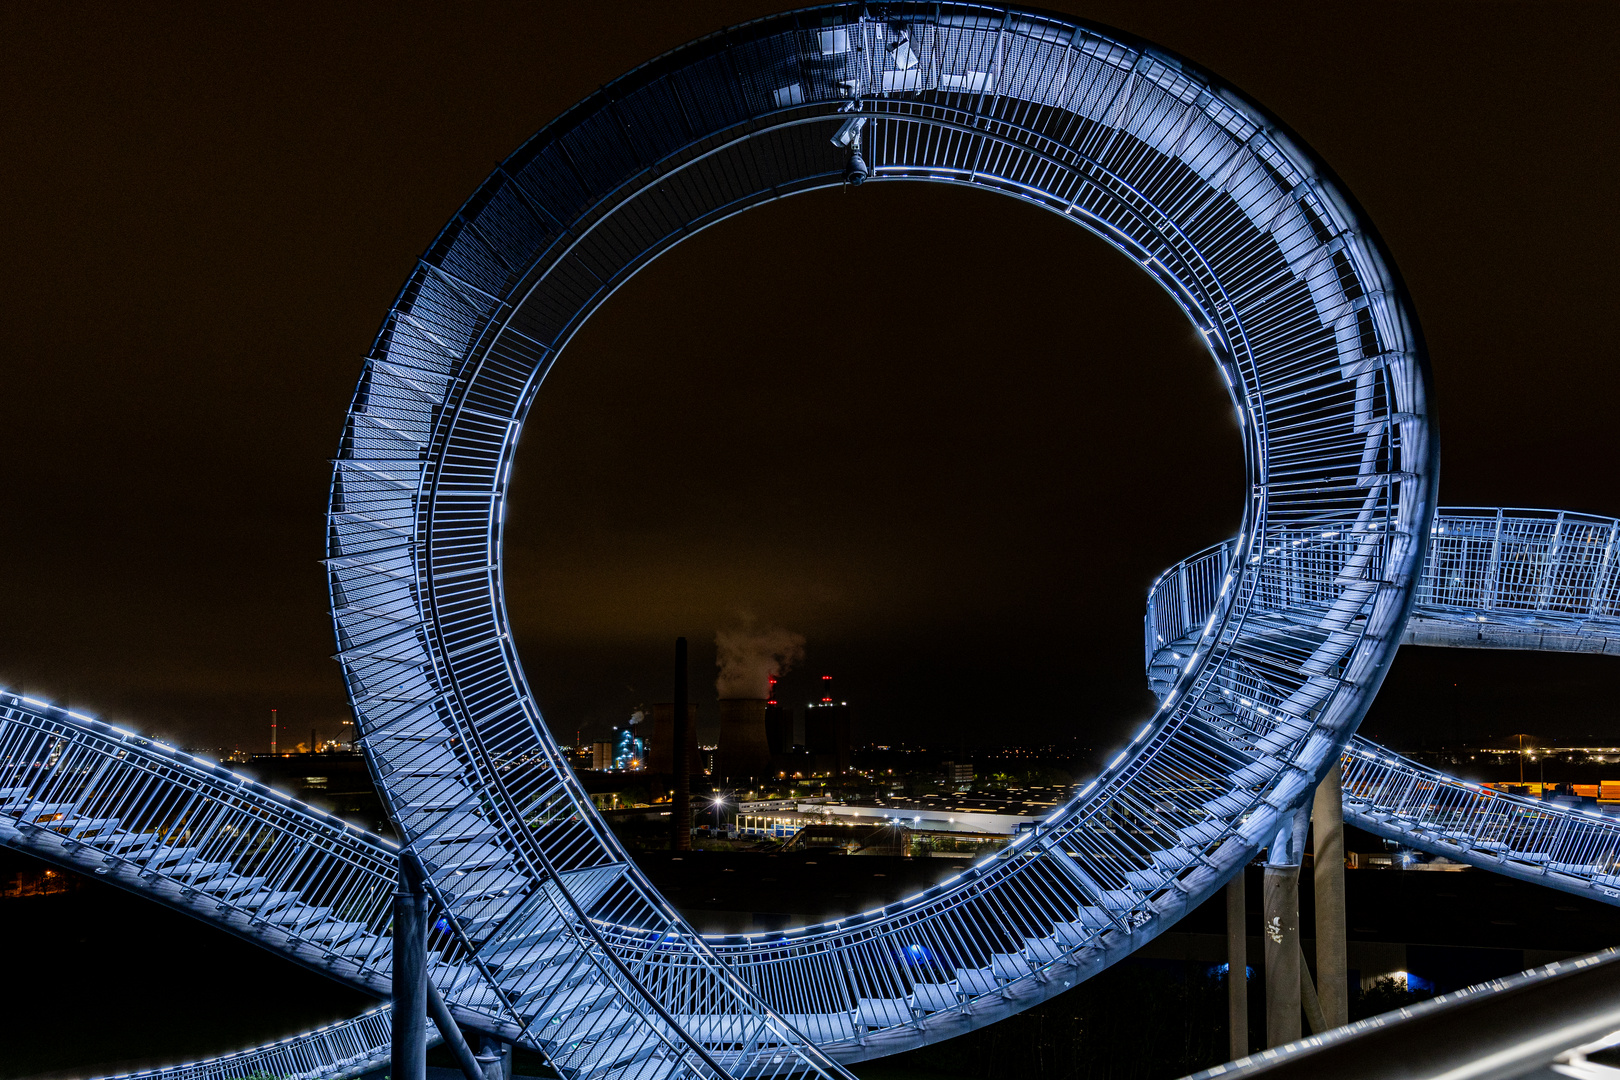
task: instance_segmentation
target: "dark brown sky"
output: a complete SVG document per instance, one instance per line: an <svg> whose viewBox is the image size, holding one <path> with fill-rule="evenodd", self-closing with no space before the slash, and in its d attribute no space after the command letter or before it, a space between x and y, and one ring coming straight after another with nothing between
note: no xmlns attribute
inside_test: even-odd
<svg viewBox="0 0 1620 1080"><path fill-rule="evenodd" d="M508 564L514 619L537 694L559 732L603 730L638 702L662 697L668 638L694 639L694 685L707 686L715 626L744 612L807 636L806 674L835 673L874 737L1037 742L1072 733L1106 744L1148 709L1139 663L1141 598L1158 569L1237 526L1237 442L1217 381L1170 302L1122 259L1081 231L1007 200L913 185L791 199L702 234L624 287L569 349L538 402L518 462ZM292 729L336 734L345 709L318 564L329 459L362 356L413 260L497 160L553 115L638 62L724 24L773 12L774 3L683 4L310 7L12 4L0 10L6 329L3 364L0 681L196 745L259 746L272 705ZM1615 292L1615 9L1604 4L1192 4L1109 1L1057 7L1147 37L1221 74L1287 121L1335 168L1378 225L1408 282L1432 350L1444 441L1443 501L1617 512ZM1391 730L1521 730L1615 723L1606 666L1406 651L1371 722Z"/></svg>

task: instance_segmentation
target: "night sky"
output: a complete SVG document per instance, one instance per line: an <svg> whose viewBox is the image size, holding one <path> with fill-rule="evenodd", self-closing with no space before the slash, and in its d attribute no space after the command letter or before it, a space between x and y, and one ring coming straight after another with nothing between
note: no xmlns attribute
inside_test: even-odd
<svg viewBox="0 0 1620 1080"><path fill-rule="evenodd" d="M668 699L670 640L693 640L693 684L711 719L715 632L749 623L803 634L806 660L784 682L783 698L802 702L811 677L829 674L858 709L857 737L938 745L1080 741L1107 748L1152 708L1142 677L1140 616L1148 583L1168 564L1237 530L1242 480L1238 434L1213 366L1167 296L1091 235L1007 198L920 185L874 184L790 199L717 226L664 257L619 292L568 348L531 414L514 475L507 564L512 620L541 706L561 738L601 736L638 704ZM13 4L0 13L6 271L0 553L7 618L0 622L0 682L198 747L265 749L270 707L293 733L339 734L347 711L319 566L329 465L362 358L413 261L496 162L555 114L637 63L723 25L772 13L773 3L684 4L285 7ZM1443 443L1443 504L1545 506L1619 515L1616 358L1616 7L1602 4L1191 4L1108 1L1055 7L1144 36L1224 76L1295 128L1339 174L1379 227L1410 288L1431 349ZM1528 730L1568 738L1620 733L1616 661L1404 649L1365 731L1400 742Z"/></svg>

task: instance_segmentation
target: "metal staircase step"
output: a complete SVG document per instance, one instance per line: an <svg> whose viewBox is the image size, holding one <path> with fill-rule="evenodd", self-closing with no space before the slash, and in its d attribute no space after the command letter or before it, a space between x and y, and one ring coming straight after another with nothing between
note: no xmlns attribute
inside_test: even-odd
<svg viewBox="0 0 1620 1080"><path fill-rule="evenodd" d="M76 808L73 802L58 803L30 803L25 799L14 805L0 809L18 814L21 822L25 824L47 826L71 816Z"/></svg>
<svg viewBox="0 0 1620 1080"><path fill-rule="evenodd" d="M915 1016L910 1000L906 998L863 998L856 999L856 1015L857 1023L865 1027L880 1028L911 1022Z"/></svg>
<svg viewBox="0 0 1620 1080"><path fill-rule="evenodd" d="M367 932L358 934L339 944L334 944L332 951L335 955L351 958L363 958L377 949L391 950L392 943L390 935L380 935Z"/></svg>
<svg viewBox="0 0 1620 1080"><path fill-rule="evenodd" d="M526 973L539 966L559 957L570 957L578 946L570 935L556 934L548 941L529 944L489 956L485 961L504 976Z"/></svg>
<svg viewBox="0 0 1620 1080"><path fill-rule="evenodd" d="M267 914L292 904L301 902L301 894L295 891L281 890L255 893L242 897L238 902L239 906L252 909L259 915Z"/></svg>
<svg viewBox="0 0 1620 1080"><path fill-rule="evenodd" d="M1020 978L1031 973L1030 965L1021 953L997 953L992 955L991 971L997 978L1009 980Z"/></svg>
<svg viewBox="0 0 1620 1080"><path fill-rule="evenodd" d="M972 996L991 992L999 986L994 971L989 967L968 969L958 967L954 972L959 992Z"/></svg>
<svg viewBox="0 0 1620 1080"><path fill-rule="evenodd" d="M668 1080L688 1070L679 1057L667 1056L662 1051L617 1067L601 1075L595 1080Z"/></svg>
<svg viewBox="0 0 1620 1080"><path fill-rule="evenodd" d="M232 871L233 864L223 861L209 862L194 860L177 868L165 871L170 877L189 882L195 887L202 887L207 879L225 875Z"/></svg>
<svg viewBox="0 0 1620 1080"><path fill-rule="evenodd" d="M95 845L102 850L117 853L160 842L160 837L155 833L137 832L120 832L108 838L98 838Z"/></svg>
<svg viewBox="0 0 1620 1080"><path fill-rule="evenodd" d="M480 899L505 890L520 888L528 881L527 875L509 865L481 870L451 872L438 880L439 888L455 901Z"/></svg>
<svg viewBox="0 0 1620 1080"><path fill-rule="evenodd" d="M103 832L111 834L117 830L120 822L119 818L79 818L57 829L70 839L89 840Z"/></svg>
<svg viewBox="0 0 1620 1080"><path fill-rule="evenodd" d="M600 1003L610 1003L618 1000L617 992L612 988L589 978L566 989L555 991L551 987L539 988L525 994L520 1002L523 1006L554 993L531 1017L531 1026L538 1024L543 1027L562 1024L567 1018L567 1014L582 1006L590 1007Z"/></svg>
<svg viewBox="0 0 1620 1080"><path fill-rule="evenodd" d="M436 881L455 871L479 868L495 868L513 862L511 854L502 845L486 843L458 843L439 844L423 851L423 858L434 867L431 877Z"/></svg>
<svg viewBox="0 0 1620 1080"><path fill-rule="evenodd" d="M268 880L263 877L245 877L237 875L213 879L203 886L203 890L227 900L236 895L261 887Z"/></svg>
<svg viewBox="0 0 1620 1080"><path fill-rule="evenodd" d="M916 1009L931 1012L955 1008L961 1002L954 984L917 983L914 987L912 1001Z"/></svg>
<svg viewBox="0 0 1620 1080"><path fill-rule="evenodd" d="M638 1057L655 1045L662 1049L662 1043L649 1029L635 1024L630 1031L615 1035L591 1041L581 1040L563 1044L568 1048L559 1050L553 1060L563 1069L573 1069L589 1065L593 1071L604 1066L609 1066L624 1059Z"/></svg>
<svg viewBox="0 0 1620 1080"><path fill-rule="evenodd" d="M1026 955L1031 965L1042 965L1058 959L1068 954L1069 950L1057 934L1047 937L1026 939Z"/></svg>
<svg viewBox="0 0 1620 1080"><path fill-rule="evenodd" d="M139 854L136 859L149 869L158 869L182 862L194 856L200 849L194 846L176 848L172 847L162 847Z"/></svg>
<svg viewBox="0 0 1620 1080"><path fill-rule="evenodd" d="M631 1024L641 1024L643 1018L640 1014L611 1002L603 1008L581 1015L577 1014L567 1022L560 1025L550 1046L562 1047L588 1039L597 1038Z"/></svg>
<svg viewBox="0 0 1620 1080"><path fill-rule="evenodd" d="M268 915L260 915L259 921L269 924L292 928L306 925L327 919L332 911L329 907L296 903L287 906Z"/></svg>
<svg viewBox="0 0 1620 1080"><path fill-rule="evenodd" d="M335 946L354 938L367 930L365 923L336 920L332 920L313 927L307 927L300 931L300 936L308 940Z"/></svg>

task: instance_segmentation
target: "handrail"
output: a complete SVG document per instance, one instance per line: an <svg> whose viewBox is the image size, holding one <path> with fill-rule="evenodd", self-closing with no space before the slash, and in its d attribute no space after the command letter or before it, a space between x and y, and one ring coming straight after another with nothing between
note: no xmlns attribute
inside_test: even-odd
<svg viewBox="0 0 1620 1080"><path fill-rule="evenodd" d="M272 1077L276 1080L348 1080L387 1065L390 1053L391 1009L386 1005L367 1010L359 1016L241 1051L180 1064L110 1075L100 1080L238 1080L245 1077ZM428 1040L431 1047L440 1037L429 1022Z"/></svg>
<svg viewBox="0 0 1620 1080"><path fill-rule="evenodd" d="M1413 1077L1443 1077L1449 1080L1503 1080L1532 1075L1599 1076L1613 1070L1589 1071L1576 1068L1588 1054L1620 1041L1620 952L1612 950L1536 968L1392 1011L1195 1074L1185 1080L1224 1080L1262 1076L1272 1080L1409 1080ZM1565 1068L1544 1069L1557 1062Z"/></svg>

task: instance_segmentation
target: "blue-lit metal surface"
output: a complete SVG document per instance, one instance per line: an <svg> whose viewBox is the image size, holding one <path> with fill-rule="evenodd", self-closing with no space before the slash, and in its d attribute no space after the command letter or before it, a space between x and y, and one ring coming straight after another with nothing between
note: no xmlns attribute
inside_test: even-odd
<svg viewBox="0 0 1620 1080"><path fill-rule="evenodd" d="M388 1065L390 1044L390 1012L386 1006L368 1011L354 1018L242 1051L180 1065L111 1076L103 1080L231 1080L272 1077L276 1080L345 1080ZM438 1039L437 1032L429 1030L430 1045Z"/></svg>
<svg viewBox="0 0 1620 1080"><path fill-rule="evenodd" d="M1614 518L1546 510L1455 508L1441 510L1431 526L1433 540L1403 641L1425 645L1620 654L1620 568L1614 556L1620 525ZM1356 735L1342 759L1345 818L1361 828L1418 849L1610 903L1620 904L1620 818L1600 811L1491 790L1418 764ZM1194 647L1201 626L1220 605L1219 586L1236 545L1230 540L1194 555L1162 574L1151 588L1144 622L1146 663L1150 683L1159 694ZM1250 616L1285 633L1300 605L1311 601L1294 586L1294 572L1336 558L1345 541L1326 531L1289 538L1277 551L1282 574L1266 584ZM1244 705L1249 691L1234 687Z"/></svg>
<svg viewBox="0 0 1620 1080"><path fill-rule="evenodd" d="M1536 968L1395 1009L1197 1073L1183 1080L1209 1080L1263 1076L1279 1080L1409 1080L1415 1076L1465 1080L1611 1080L1615 1069L1603 1063L1620 1043L1620 952L1613 949Z"/></svg>
<svg viewBox="0 0 1620 1080"><path fill-rule="evenodd" d="M1367 221L1312 155L1259 107L1183 61L1113 33L993 4L894 4L873 19L865 6L830 6L737 27L669 54L609 85L539 133L497 169L421 258L368 356L335 466L327 557L339 651L368 756L399 829L430 869L434 895L487 974L507 1015L566 1071L655 1057L663 1071L835 1071L814 1045L845 1061L885 1054L987 1023L1073 985L1151 938L1246 863L1340 753L1394 654L1428 539L1436 468L1422 346L1402 290ZM930 181L970 185L1028 201L1098 234L1160 282L1195 324L1233 395L1250 479L1236 557L1219 582L1226 602L1198 633L1156 716L1098 779L1033 835L955 880L884 910L797 932L704 943L655 892L600 823L546 731L509 635L500 568L506 482L522 423L548 369L586 318L629 276L691 233L762 202L845 182L858 147L869 182ZM530 948L531 927L573 915L577 962L622 990L629 1012L611 1011L595 1043L559 1046L536 1014L533 974L500 963ZM1283 627L1249 617L1263 587L1285 576L1301 598ZM1289 538L1329 531L1345 541L1308 567L1278 558ZM680 1036L655 1052L651 1032ZM1263 709L1235 703L1240 685ZM587 990L577 1012L601 1008Z"/></svg>
<svg viewBox="0 0 1620 1080"><path fill-rule="evenodd" d="M24 697L0 693L0 843L162 902L372 995L389 996L391 965L389 929L399 850L382 840L229 770L136 734ZM515 1035L464 944L445 929L430 935L429 964L456 1018L475 1026Z"/></svg>
<svg viewBox="0 0 1620 1080"><path fill-rule="evenodd" d="M1358 737L1347 751L1343 761L1345 819L1366 830L1409 846L1510 876L1620 905L1620 818L1593 809L1509 794L1464 781L1411 761Z"/></svg>

